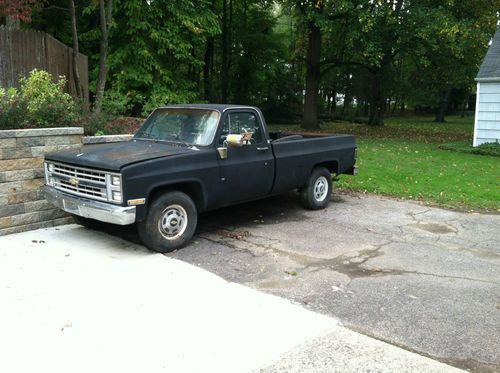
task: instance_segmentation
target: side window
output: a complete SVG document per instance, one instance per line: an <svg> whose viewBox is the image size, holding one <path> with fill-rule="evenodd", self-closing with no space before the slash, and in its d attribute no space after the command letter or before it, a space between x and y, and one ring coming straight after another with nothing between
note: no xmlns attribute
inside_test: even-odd
<svg viewBox="0 0 500 373"><path fill-rule="evenodd" d="M224 121L223 126L220 143L222 144L226 138L230 134L241 134L247 132L253 133L251 143L256 144L263 142L263 136L261 126L258 119L254 113L244 112L240 113L230 113L226 116Z"/></svg>

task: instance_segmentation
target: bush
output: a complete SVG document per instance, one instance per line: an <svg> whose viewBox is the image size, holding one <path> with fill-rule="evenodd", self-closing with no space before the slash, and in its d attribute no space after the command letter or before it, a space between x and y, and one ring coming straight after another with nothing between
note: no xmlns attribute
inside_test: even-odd
<svg viewBox="0 0 500 373"><path fill-rule="evenodd" d="M467 143L454 143L444 144L439 147L440 149L472 154L494 156L500 157L500 143L486 143L476 147L474 147Z"/></svg>
<svg viewBox="0 0 500 373"><path fill-rule="evenodd" d="M0 88L0 129L32 128L65 127L73 125L77 117L77 105L71 96L63 91L67 80L63 77L59 77L58 81L54 83L51 76L48 72L36 69L31 71L29 76L20 79L20 89L10 88L6 90Z"/></svg>
<svg viewBox="0 0 500 373"><path fill-rule="evenodd" d="M4 129L19 128L19 124L24 121L27 110L27 106L26 102L19 97L18 91L14 88L10 88L6 89L0 88L0 129Z"/></svg>
<svg viewBox="0 0 500 373"><path fill-rule="evenodd" d="M127 95L115 90L109 90L105 92L102 103L102 110L107 113L111 114L115 116L123 115L127 113L132 109L132 105L128 96Z"/></svg>
<svg viewBox="0 0 500 373"><path fill-rule="evenodd" d="M99 113L91 112L83 112L83 114L76 124L84 128L84 133L89 136L100 135L134 134L143 123L145 119L134 117L116 117L103 111Z"/></svg>

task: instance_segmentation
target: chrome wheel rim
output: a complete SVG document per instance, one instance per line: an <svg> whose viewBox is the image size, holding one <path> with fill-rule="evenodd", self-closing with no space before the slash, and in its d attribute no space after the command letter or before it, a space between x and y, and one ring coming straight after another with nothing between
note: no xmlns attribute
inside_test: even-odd
<svg viewBox="0 0 500 373"><path fill-rule="evenodd" d="M323 176L318 177L315 182L313 187L313 191L314 199L318 202L322 202L327 197L328 191L328 183L327 179Z"/></svg>
<svg viewBox="0 0 500 373"><path fill-rule="evenodd" d="M170 205L164 209L158 222L158 229L162 236L168 240L174 240L180 237L185 231L187 227L188 221L187 213L185 209L180 205L174 204L175 205Z"/></svg>

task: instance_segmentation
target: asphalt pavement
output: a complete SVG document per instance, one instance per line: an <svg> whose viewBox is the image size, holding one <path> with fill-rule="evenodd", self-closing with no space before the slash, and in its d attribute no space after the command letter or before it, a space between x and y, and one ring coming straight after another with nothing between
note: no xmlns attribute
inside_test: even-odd
<svg viewBox="0 0 500 373"><path fill-rule="evenodd" d="M337 318L350 329L461 368L481 372L500 372L500 215L457 212L423 205L418 203L368 195L335 195L328 209L320 211L306 211L298 204L296 196L291 194L236 206L202 215L198 232L193 245L168 255L204 268L228 280L240 283L262 291L289 299L317 312Z"/></svg>

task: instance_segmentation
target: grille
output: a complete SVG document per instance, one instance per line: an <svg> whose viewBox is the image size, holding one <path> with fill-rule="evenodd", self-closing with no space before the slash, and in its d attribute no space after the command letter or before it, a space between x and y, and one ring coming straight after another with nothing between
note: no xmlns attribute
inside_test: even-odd
<svg viewBox="0 0 500 373"><path fill-rule="evenodd" d="M98 200L107 201L108 199L106 179L106 173L101 171L81 168L63 164L53 164L53 171L48 174L53 179L53 186L57 189L73 194Z"/></svg>
<svg viewBox="0 0 500 373"><path fill-rule="evenodd" d="M75 178L79 181L88 181L99 184L106 185L106 173L94 170L80 168L74 167L67 165L58 164L54 164L54 170L52 173L54 176L57 175Z"/></svg>
<svg viewBox="0 0 500 373"><path fill-rule="evenodd" d="M78 184L77 186L72 185L69 181L62 180L55 177L54 180L54 186L58 189L69 192L75 194L105 201L107 200L107 195L106 188L101 188L85 185Z"/></svg>

